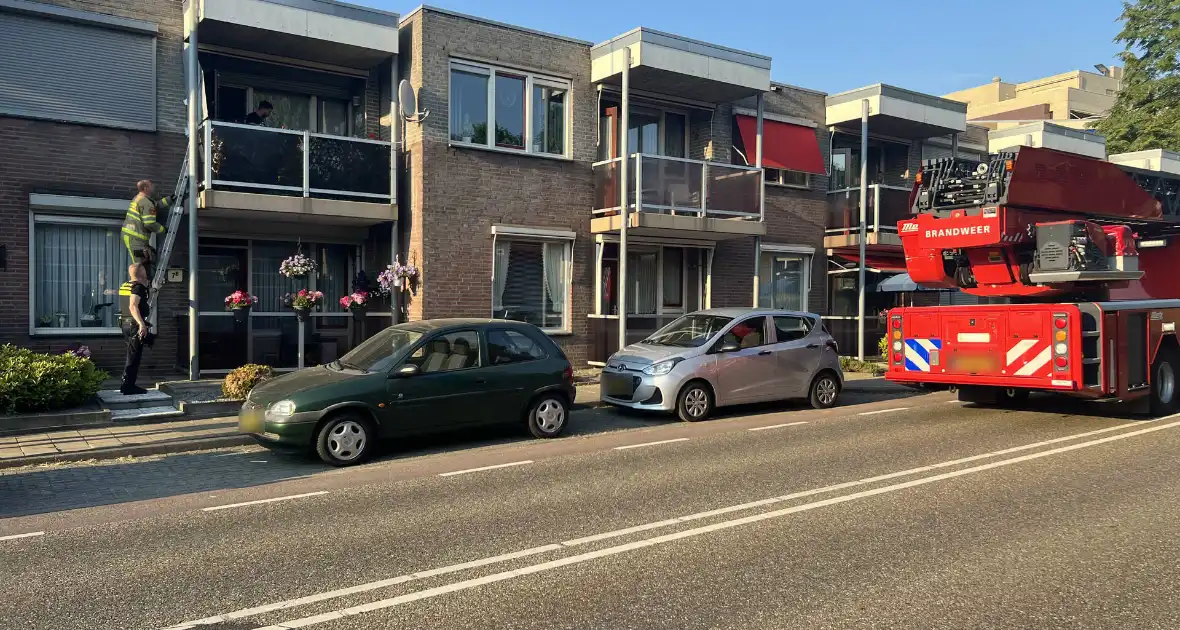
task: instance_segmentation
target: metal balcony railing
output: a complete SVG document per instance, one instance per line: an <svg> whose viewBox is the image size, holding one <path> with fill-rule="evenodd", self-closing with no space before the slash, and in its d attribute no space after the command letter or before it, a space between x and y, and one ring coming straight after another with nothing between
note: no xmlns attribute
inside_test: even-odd
<svg viewBox="0 0 1180 630"><path fill-rule="evenodd" d="M295 196L342 199L392 201L395 197L391 172L391 143L377 140L362 139L207 120L201 127L199 180L203 189L255 189L259 192Z"/></svg>
<svg viewBox="0 0 1180 630"><path fill-rule="evenodd" d="M632 154L628 170L629 211L651 212L678 215L762 221L763 170L757 168L647 154ZM620 211L619 173L622 157L593 163L594 197L593 215L608 216Z"/></svg>
<svg viewBox="0 0 1180 630"><path fill-rule="evenodd" d="M870 232L883 232L896 233L898 222L911 216L909 204L910 188L875 184L868 187L868 207L866 215L866 230ZM855 234L859 228L859 188L846 188L837 190L829 191L830 199L826 224L827 235L845 234Z"/></svg>

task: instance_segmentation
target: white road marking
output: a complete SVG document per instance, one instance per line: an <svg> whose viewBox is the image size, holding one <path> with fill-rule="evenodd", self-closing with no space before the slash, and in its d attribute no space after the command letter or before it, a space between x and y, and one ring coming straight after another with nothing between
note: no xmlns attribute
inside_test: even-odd
<svg viewBox="0 0 1180 630"><path fill-rule="evenodd" d="M0 536L0 541L19 539L33 537L43 536L46 533L43 531L37 531L39 532L34 532L4 536Z"/></svg>
<svg viewBox="0 0 1180 630"><path fill-rule="evenodd" d="M866 416L875 415L893 412L907 410L911 407L900 407L898 408L890 408L888 409L871 411L859 413L856 415L861 416Z"/></svg>
<svg viewBox="0 0 1180 630"><path fill-rule="evenodd" d="M399 576L350 587L240 610L201 619L186 622L166 628L165 630L188 630L201 626L219 624L234 620L266 613L375 590L407 582L488 565L538 554L563 549L560 544L547 545L482 559Z"/></svg>
<svg viewBox="0 0 1180 630"><path fill-rule="evenodd" d="M533 459L515 462L493 465L482 467L449 472L438 474L442 477L446 477L470 473L489 470L525 465L534 463Z"/></svg>
<svg viewBox="0 0 1180 630"><path fill-rule="evenodd" d="M902 490L1082 449L1179 426L1179 421L1125 433L953 471L771 511L606 548L476 578L461 581L373 602L259 628L254 630L286 630L301 628L464 590L649 547L803 512Z"/></svg>
<svg viewBox="0 0 1180 630"><path fill-rule="evenodd" d="M202 508L202 511L207 512L215 511L239 507L277 502L327 494L328 491L313 492L272 498L236 503L217 506Z"/></svg>
<svg viewBox="0 0 1180 630"><path fill-rule="evenodd" d="M751 428L747 431L759 431L780 428L800 425L809 423L806 421L798 421L800 422L795 422L766 426Z"/></svg>
<svg viewBox="0 0 1180 630"><path fill-rule="evenodd" d="M612 450L625 450L643 447L677 442L688 441L690 438L678 438L672 439L650 442L616 447Z"/></svg>
<svg viewBox="0 0 1180 630"><path fill-rule="evenodd" d="M567 548L673 525L850 488L953 466L978 460L1010 454L1138 426L1134 424L1123 424L1005 449L833 485L716 509L621 529L524 550L415 573L299 598L236 611L172 626L165 630L186 630L203 625L207 625L334 598L373 590L408 581L496 563L563 548Z"/></svg>

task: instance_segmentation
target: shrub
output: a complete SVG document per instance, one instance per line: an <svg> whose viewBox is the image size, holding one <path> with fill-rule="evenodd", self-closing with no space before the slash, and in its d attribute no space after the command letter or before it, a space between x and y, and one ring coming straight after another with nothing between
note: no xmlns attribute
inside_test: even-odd
<svg viewBox="0 0 1180 630"><path fill-rule="evenodd" d="M108 376L106 372L99 370L91 360L74 352L53 355L34 352L27 349L5 344L0 347L0 412L6 413L52 411L74 407L82 404L94 396Z"/></svg>
<svg viewBox="0 0 1180 630"><path fill-rule="evenodd" d="M246 364L230 372L223 381L222 392L224 398L238 400L245 399L251 390L261 382L274 377L273 369L268 365Z"/></svg>
<svg viewBox="0 0 1180 630"><path fill-rule="evenodd" d="M890 344L888 335L881 337L878 343L878 351L880 357L887 357L889 352L889 346Z"/></svg>

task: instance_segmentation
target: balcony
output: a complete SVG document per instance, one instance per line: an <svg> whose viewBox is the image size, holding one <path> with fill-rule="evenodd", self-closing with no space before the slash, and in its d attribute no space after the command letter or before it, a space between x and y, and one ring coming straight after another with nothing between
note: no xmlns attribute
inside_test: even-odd
<svg viewBox="0 0 1180 630"><path fill-rule="evenodd" d="M881 84L877 84L826 97L826 116L828 125L849 133L860 134L863 101L868 100L870 108L869 131L873 133L909 140L918 140L966 132L966 104L930 95Z"/></svg>
<svg viewBox="0 0 1180 630"><path fill-rule="evenodd" d="M897 232L897 223L911 216L909 202L910 188L875 184L868 187L868 207L866 215L866 246L901 247L901 242ZM846 188L829 192L829 200L824 243L826 248L839 248L859 245L859 188Z"/></svg>
<svg viewBox="0 0 1180 630"><path fill-rule="evenodd" d="M627 188L633 200L628 202L629 232L639 236L704 237L713 240L765 234L765 226L762 220L762 170L757 168L647 154L632 154L628 170ZM619 173L623 158L616 158L593 164L594 203L591 231L595 233L617 232L622 226L619 181Z"/></svg>
<svg viewBox="0 0 1180 630"><path fill-rule="evenodd" d="M258 218L282 220L285 212L287 220L308 220L313 222L369 225L394 219L393 203L395 196L391 174L391 143L386 142L207 120L200 129L199 176L201 207L213 210L212 216L226 211L228 218L242 218L244 213L256 214Z"/></svg>

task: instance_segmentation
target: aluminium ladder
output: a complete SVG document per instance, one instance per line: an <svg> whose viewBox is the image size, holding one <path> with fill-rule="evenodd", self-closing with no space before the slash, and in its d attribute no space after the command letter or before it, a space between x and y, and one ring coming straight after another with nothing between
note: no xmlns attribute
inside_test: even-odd
<svg viewBox="0 0 1180 630"><path fill-rule="evenodd" d="M157 253L154 272L150 280L150 291L148 301L150 312L149 318L154 328L156 323L158 295L167 278L167 268L174 248L185 211L188 196L191 192L191 187L188 175L188 165L189 161L186 154L171 200L164 235L164 241Z"/></svg>

